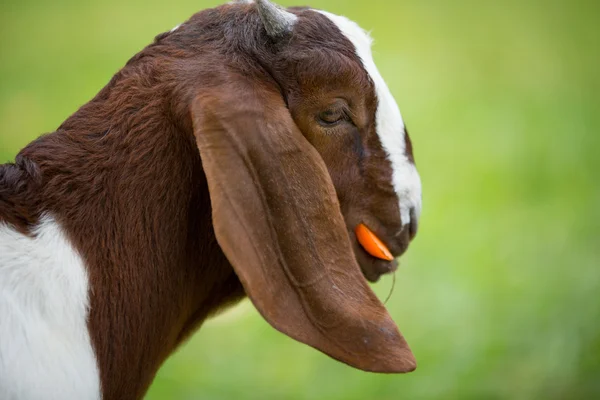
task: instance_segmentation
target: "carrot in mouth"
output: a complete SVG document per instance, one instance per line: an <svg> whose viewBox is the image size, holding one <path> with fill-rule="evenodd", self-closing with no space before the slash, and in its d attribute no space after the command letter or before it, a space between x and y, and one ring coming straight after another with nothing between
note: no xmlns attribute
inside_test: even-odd
<svg viewBox="0 0 600 400"><path fill-rule="evenodd" d="M355 232L358 240L361 245L368 253L374 257L388 261L392 261L394 258L390 251L387 247L365 224L360 224L356 227Z"/></svg>

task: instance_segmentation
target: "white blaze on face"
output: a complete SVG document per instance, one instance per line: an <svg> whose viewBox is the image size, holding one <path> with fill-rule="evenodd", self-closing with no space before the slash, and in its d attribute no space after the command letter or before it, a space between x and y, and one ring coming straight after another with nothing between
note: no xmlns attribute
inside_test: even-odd
<svg viewBox="0 0 600 400"><path fill-rule="evenodd" d="M404 123L400 111L394 98L374 62L371 50L372 39L359 25L345 17L336 15L323 11L317 11L329 18L354 45L357 53L374 84L378 101L378 106L376 116L376 125L377 133L391 163L393 171L393 185L399 198L401 219L404 226L411 222L411 209L414 209L414 216L418 219L421 213L422 202L421 197L421 181L415 166L408 158L406 151L406 143Z"/></svg>

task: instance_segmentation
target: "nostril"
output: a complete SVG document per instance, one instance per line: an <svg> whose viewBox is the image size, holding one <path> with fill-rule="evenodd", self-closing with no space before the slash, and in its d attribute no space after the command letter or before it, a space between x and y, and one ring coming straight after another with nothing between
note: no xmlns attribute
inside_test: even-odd
<svg viewBox="0 0 600 400"><path fill-rule="evenodd" d="M411 240L414 239L417 233L418 229L418 219L417 215L416 210L415 208L411 208L410 212L410 216L409 235Z"/></svg>

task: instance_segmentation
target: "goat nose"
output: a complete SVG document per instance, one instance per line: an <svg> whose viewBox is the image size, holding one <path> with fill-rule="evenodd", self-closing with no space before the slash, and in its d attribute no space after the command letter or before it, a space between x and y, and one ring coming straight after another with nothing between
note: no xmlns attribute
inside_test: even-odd
<svg viewBox="0 0 600 400"><path fill-rule="evenodd" d="M410 217L409 232L409 236L411 240L414 239L417 233L418 229L418 222L419 224L416 208L414 208L414 207L410 209Z"/></svg>

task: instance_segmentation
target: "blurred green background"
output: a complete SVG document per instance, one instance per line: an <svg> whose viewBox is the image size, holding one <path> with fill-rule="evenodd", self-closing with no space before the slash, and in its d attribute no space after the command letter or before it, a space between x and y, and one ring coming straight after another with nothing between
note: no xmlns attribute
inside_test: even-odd
<svg viewBox="0 0 600 400"><path fill-rule="evenodd" d="M427 0L385 1L313 0L311 5L351 17L375 36L375 58L397 99L412 136L424 188L424 212L420 234L401 263L396 288L388 306L419 359L417 372L403 376L380 376L355 371L272 330L247 302L211 321L163 366L146 399L600 399L600 96L600 1L511 1ZM41 133L51 131L82 104L88 101L135 52L198 10L219 4L214 1L105 0L100 2L3 0L0 5L0 162L12 160L20 148ZM374 287L385 298L392 284L389 276Z"/></svg>

